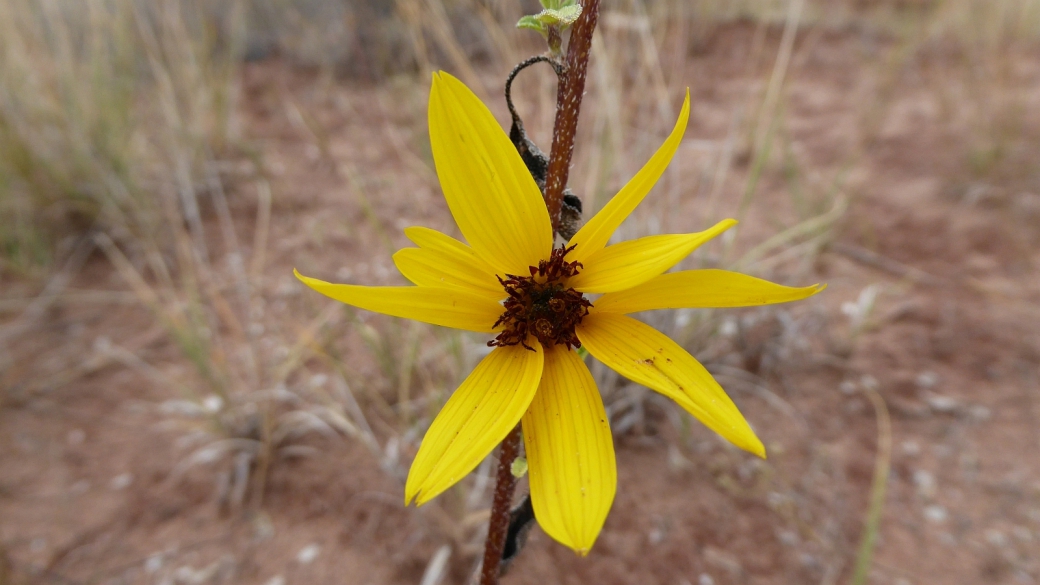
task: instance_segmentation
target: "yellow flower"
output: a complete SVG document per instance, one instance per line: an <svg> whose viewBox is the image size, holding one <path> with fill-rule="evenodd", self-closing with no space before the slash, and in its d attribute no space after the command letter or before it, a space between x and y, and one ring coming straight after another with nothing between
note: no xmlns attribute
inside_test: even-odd
<svg viewBox="0 0 1040 585"><path fill-rule="evenodd" d="M671 398L701 422L737 446L764 458L764 447L731 400L706 369L676 342L626 314L654 309L761 305L804 299L823 287L792 288L724 270L693 270L665 273L700 245L737 223L728 219L703 232L651 236L607 246L609 238L658 180L678 147L689 116L689 92L672 133L645 166L571 239L569 248L554 248L551 224L542 195L511 142L486 106L455 77L435 73L429 103L429 131L437 173L449 208L469 246L429 228L409 227L404 234L419 247L402 249L392 257L399 271L417 286L377 287L333 284L296 274L304 283L322 294L362 309L448 327L496 335L490 352L452 395L427 431L407 477L404 500L422 505L472 471L520 422L529 466L530 494L538 523L551 536L584 556L597 538L616 493L616 467L612 439L602 400L589 370L573 348L580 346L623 376Z"/></svg>

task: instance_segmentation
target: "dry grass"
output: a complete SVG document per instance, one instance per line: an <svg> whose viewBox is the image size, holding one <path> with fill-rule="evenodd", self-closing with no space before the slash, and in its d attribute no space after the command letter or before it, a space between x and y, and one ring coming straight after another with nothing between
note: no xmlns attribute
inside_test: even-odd
<svg viewBox="0 0 1040 585"><path fill-rule="evenodd" d="M205 30L207 24L186 18L192 7L172 2L156 3L148 10L129 2L27 2L12 0L0 4L0 80L0 206L7 218L0 238L5 246L5 270L25 269L47 257L59 234L76 234L92 228L130 245L154 237L167 239L150 245L170 245L170 235L159 228L171 213L183 214L193 225L193 237L200 237L197 206L190 203L195 185L205 182L206 165L233 140L232 120L238 52L233 43L223 45ZM179 198L180 204L166 205L169 198Z"/></svg>
<svg viewBox="0 0 1040 585"><path fill-rule="evenodd" d="M223 156L237 141L234 114L239 60L281 54L304 66L316 66L327 73L378 80L391 75L449 67L479 87L476 66L505 66L538 49L531 39L510 29L522 7L472 0L326 3L309 1L239 0L216 10L190 0L166 0L146 8L129 0L74 2L6 0L0 6L0 81L0 208L8 218L1 234L6 270L24 270L49 259L56 243L53 233L96 226L125 243L151 233L164 216L157 192L179 190L183 212L194 223L196 212L185 192L208 181L205 166ZM940 54L962 60L965 80L947 89L951 101L972 108L968 121L978 136L970 157L979 173L990 171L1011 148L1022 109L1008 85L1011 74L1003 56L1018 43L1034 41L1040 26L1040 2L1002 0L822 2L606 2L597 70L609 112L597 113L596 128L611 127L609 150L618 152L625 138L622 129L642 120L647 107L656 109L655 123L666 124L674 107L674 80L683 72L689 56L721 24L746 19L763 27L782 27L797 16L789 41L800 27L817 31L858 27L891 40L878 64L883 82L864 109L864 127L872 127L907 62ZM750 196L762 166L775 152L783 84L792 46L785 40L764 95L752 95L737 128L737 149L752 148L753 170L744 197ZM763 42L753 47L748 72L759 70L776 48ZM650 99L628 105L629 87L651 87ZM543 85L536 116L551 108ZM590 182L594 203L604 194ZM603 180L594 172L586 182Z"/></svg>

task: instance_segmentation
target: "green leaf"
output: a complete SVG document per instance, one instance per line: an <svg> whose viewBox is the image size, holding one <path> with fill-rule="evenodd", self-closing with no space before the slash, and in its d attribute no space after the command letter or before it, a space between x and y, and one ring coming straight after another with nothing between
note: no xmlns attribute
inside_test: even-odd
<svg viewBox="0 0 1040 585"><path fill-rule="evenodd" d="M535 30L547 38L551 27L555 27L560 30L564 30L571 26L582 13L582 6L577 4L577 0L541 0L544 10L537 14L524 16L517 22L517 28Z"/></svg>
<svg viewBox="0 0 1040 585"><path fill-rule="evenodd" d="M533 16L529 15L524 15L518 22L516 26L520 29L530 29L545 34L545 26Z"/></svg>
<svg viewBox="0 0 1040 585"><path fill-rule="evenodd" d="M563 27L567 27L574 23L580 15L582 11L581 5L573 5L555 9L547 9L534 16L534 18L546 25L558 25Z"/></svg>

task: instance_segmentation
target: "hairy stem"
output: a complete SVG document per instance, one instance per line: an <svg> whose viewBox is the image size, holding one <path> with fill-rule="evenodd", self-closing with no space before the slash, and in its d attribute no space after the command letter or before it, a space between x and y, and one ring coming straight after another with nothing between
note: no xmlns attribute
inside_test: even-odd
<svg viewBox="0 0 1040 585"><path fill-rule="evenodd" d="M558 87L553 137L544 196L555 234L559 229L564 190L566 186L573 152L575 135L586 78L593 33L598 20L600 0L586 0L583 4L583 11L571 30L565 62L566 68Z"/></svg>
<svg viewBox="0 0 1040 585"><path fill-rule="evenodd" d="M544 193L545 200L555 234L559 231L564 194L573 152L575 135L585 83L593 33L597 23L600 0L584 0L582 14L572 28L565 61L562 67L555 58L536 57L527 60L516 67L507 80L506 97L514 122L514 128L522 135L522 126L511 100L510 86L517 73L528 66L544 60L552 65L559 79L552 148L550 153ZM480 575L480 585L497 585L502 557L510 523L512 498L516 483L511 467L520 449L521 429L519 425L501 442L496 483Z"/></svg>
<svg viewBox="0 0 1040 585"><path fill-rule="evenodd" d="M499 463L486 543L480 577L480 585L497 585L498 581L500 564L509 525L512 500L516 479L512 473L511 467L518 454L521 436L521 428L518 424L501 443L499 454Z"/></svg>

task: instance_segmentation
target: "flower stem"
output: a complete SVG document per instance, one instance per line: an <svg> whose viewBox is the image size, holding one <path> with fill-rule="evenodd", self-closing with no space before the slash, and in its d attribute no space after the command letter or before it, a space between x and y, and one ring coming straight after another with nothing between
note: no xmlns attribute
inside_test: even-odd
<svg viewBox="0 0 1040 585"><path fill-rule="evenodd" d="M592 36L598 20L600 0L585 0L581 14L571 30L565 62L566 67L558 87L553 137L544 196L555 234L559 230L564 191L567 183L574 145L575 134L586 80L588 59L591 51Z"/></svg>
<svg viewBox="0 0 1040 585"><path fill-rule="evenodd" d="M562 69L555 58L536 57L518 65L507 81L506 94L515 127L519 126L519 119L511 102L509 88L514 77L521 69L545 59L551 63L559 79L552 148L550 153L544 195L554 234L559 232L564 193L573 152L575 135L585 83L593 33L598 20L600 0L585 0L582 13L572 28L565 61ZM516 481L511 469L520 449L521 428L518 424L501 443L496 483L480 575L480 585L497 585L502 557L511 517L511 507ZM522 136L522 126L517 129Z"/></svg>
<svg viewBox="0 0 1040 585"><path fill-rule="evenodd" d="M513 493L517 481L512 472L511 467L518 454L521 436L521 428L518 424L503 441L500 446L497 476L480 578L480 585L497 585L498 581L500 564L509 525Z"/></svg>

